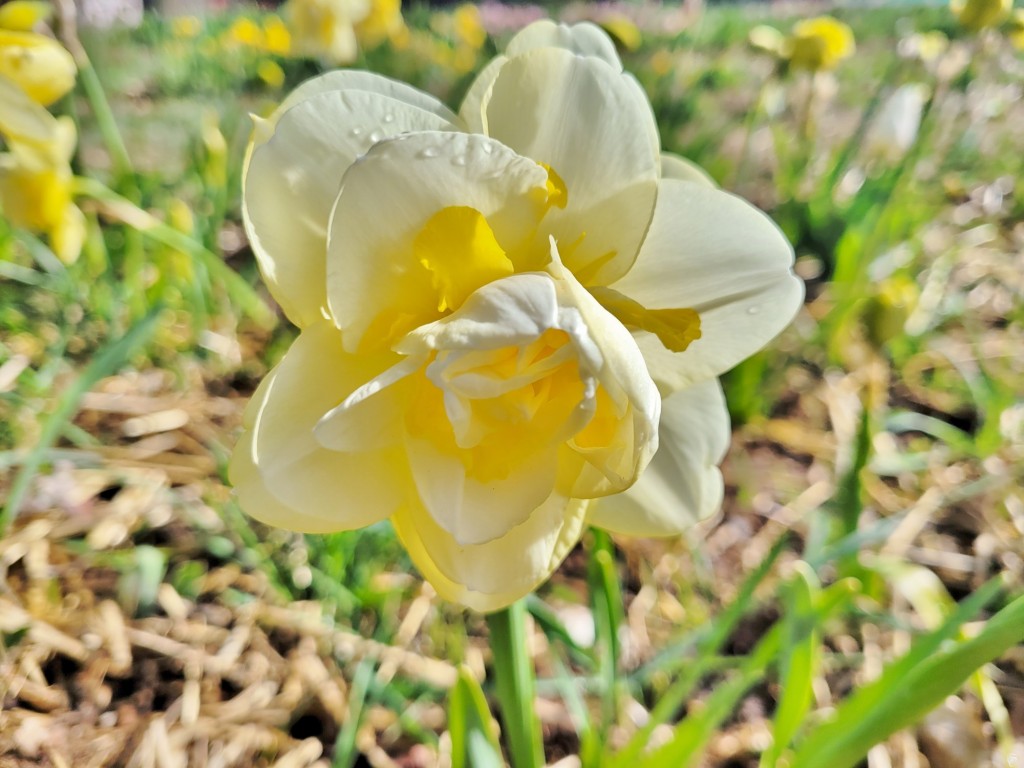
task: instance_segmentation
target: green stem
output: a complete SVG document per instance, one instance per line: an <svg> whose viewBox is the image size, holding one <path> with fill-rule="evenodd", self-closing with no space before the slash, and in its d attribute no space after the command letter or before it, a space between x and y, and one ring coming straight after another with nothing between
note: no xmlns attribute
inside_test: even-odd
<svg viewBox="0 0 1024 768"><path fill-rule="evenodd" d="M489 630L494 663L495 685L508 750L513 768L539 768L544 765L543 745L539 720L534 710L535 688L534 669L529 655L525 627L526 605L522 600L502 610L488 615L486 619Z"/></svg>

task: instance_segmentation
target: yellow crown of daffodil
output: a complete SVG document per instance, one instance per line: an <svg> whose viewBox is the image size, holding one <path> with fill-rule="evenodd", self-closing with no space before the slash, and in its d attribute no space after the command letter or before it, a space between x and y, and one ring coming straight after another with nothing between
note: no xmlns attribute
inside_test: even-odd
<svg viewBox="0 0 1024 768"><path fill-rule="evenodd" d="M525 28L477 77L457 114L427 94L375 74L341 69L306 82L255 128L244 170L243 219L265 281L301 334L281 362L263 381L246 412L244 432L231 460L230 475L244 510L265 523L308 532L346 531L389 519L417 567L443 597L482 611L498 610L528 593L551 574L590 524L630 535L673 535L716 510L724 494L719 464L729 443L729 421L717 376L760 348L789 323L802 301L803 285L792 273L793 251L775 224L753 206L717 188L692 163L661 152L651 106L639 83L624 71L611 39L594 24L566 26L544 21Z"/></svg>
<svg viewBox="0 0 1024 768"><path fill-rule="evenodd" d="M855 50L855 39L849 26L829 16L822 16L801 21L796 24L783 47L783 54L793 68L814 71L834 69L840 61L851 56Z"/></svg>
<svg viewBox="0 0 1024 768"><path fill-rule="evenodd" d="M997 26L1010 16L1014 0L951 0L950 7L960 24L970 31L978 31L985 28Z"/></svg>

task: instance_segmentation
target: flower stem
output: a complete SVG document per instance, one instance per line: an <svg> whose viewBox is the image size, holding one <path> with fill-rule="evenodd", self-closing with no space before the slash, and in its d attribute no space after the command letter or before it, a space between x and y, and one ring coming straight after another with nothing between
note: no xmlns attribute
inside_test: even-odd
<svg viewBox="0 0 1024 768"><path fill-rule="evenodd" d="M540 768L544 763L543 745L539 720L534 710L535 688L534 668L529 654L525 626L526 602L521 600L506 608L487 616L494 662L496 691L508 750L513 768Z"/></svg>

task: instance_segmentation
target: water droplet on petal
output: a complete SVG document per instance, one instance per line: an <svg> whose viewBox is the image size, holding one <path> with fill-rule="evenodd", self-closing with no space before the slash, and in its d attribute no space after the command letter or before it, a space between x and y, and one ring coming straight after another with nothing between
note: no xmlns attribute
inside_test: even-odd
<svg viewBox="0 0 1024 768"><path fill-rule="evenodd" d="M760 310L759 306L754 305L747 308L747 314L754 315L758 314Z"/></svg>
<svg viewBox="0 0 1024 768"><path fill-rule="evenodd" d="M381 141L384 137L383 132L375 130L369 134L369 140L374 143Z"/></svg>
<svg viewBox="0 0 1024 768"><path fill-rule="evenodd" d="M390 114L386 114L383 118L383 122L386 123L390 123L394 121L394 115Z"/></svg>
<svg viewBox="0 0 1024 768"><path fill-rule="evenodd" d="M437 148L429 147L422 150L417 156L424 159L436 158L440 154Z"/></svg>
<svg viewBox="0 0 1024 768"><path fill-rule="evenodd" d="M451 159L451 163L456 166L462 167L467 165L467 158L464 156L456 156Z"/></svg>
<svg viewBox="0 0 1024 768"><path fill-rule="evenodd" d="M361 129L357 127L351 129L351 135L354 137L359 137L362 133L362 129Z"/></svg>

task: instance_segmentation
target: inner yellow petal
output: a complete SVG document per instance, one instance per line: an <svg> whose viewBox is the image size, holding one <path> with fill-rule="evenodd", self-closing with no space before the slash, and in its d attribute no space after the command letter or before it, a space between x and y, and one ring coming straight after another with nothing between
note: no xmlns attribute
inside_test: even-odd
<svg viewBox="0 0 1024 768"><path fill-rule="evenodd" d="M547 171L548 175L546 183L547 205L563 209L566 207L568 200L568 192L566 184L559 174L548 164L542 162L538 164Z"/></svg>
<svg viewBox="0 0 1024 768"><path fill-rule="evenodd" d="M673 352L683 352L694 340L701 338L701 323L699 314L691 308L647 309L637 302L612 289L604 287L592 287L589 291L601 304L628 328L642 330L655 334L666 348Z"/></svg>
<svg viewBox="0 0 1024 768"><path fill-rule="evenodd" d="M485 217L478 211L470 207L454 206L441 209L429 219L414 241L415 258L432 274L432 285L438 293L438 311L456 310L473 291L490 282L512 274L515 268L497 241Z"/></svg>

